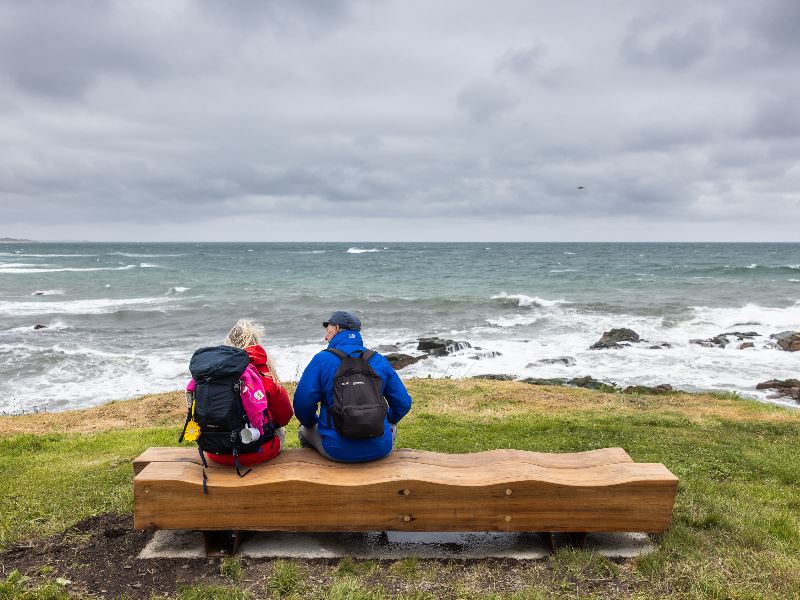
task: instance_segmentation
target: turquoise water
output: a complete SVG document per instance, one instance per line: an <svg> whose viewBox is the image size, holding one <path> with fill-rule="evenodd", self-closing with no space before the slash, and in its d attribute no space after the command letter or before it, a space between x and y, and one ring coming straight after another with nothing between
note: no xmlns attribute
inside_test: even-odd
<svg viewBox="0 0 800 600"><path fill-rule="evenodd" d="M182 386L192 349L221 341L237 317L256 318L268 327L267 348L273 352L283 377L296 380L309 358L323 346L321 321L336 309L353 310L363 318L366 344L415 353L417 337L435 335L468 342L474 347L451 356L422 361L401 372L410 376L463 376L499 372L522 376L593 376L623 384L668 382L686 389L728 389L755 396L754 384L767 378L797 376L798 356L774 349L768 335L800 327L800 244L108 244L45 244L0 245L0 410L63 409ZM651 342L673 344L668 350L649 350L645 346L616 351L586 350L610 327L631 327ZM728 330L760 332L753 350L705 348L689 343L689 339L709 337ZM538 359L568 355L574 365L538 365Z"/></svg>

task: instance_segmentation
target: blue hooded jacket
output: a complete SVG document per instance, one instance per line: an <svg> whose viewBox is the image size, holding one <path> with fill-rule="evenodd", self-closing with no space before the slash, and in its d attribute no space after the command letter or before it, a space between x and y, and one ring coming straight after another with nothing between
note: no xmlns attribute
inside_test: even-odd
<svg viewBox="0 0 800 600"><path fill-rule="evenodd" d="M304 371L294 394L293 403L295 415L302 425L310 427L317 424L325 451L334 459L345 462L364 462L381 458L392 452L392 437L389 425L398 423L410 410L412 401L402 381L386 358L377 353L370 359L369 364L382 380L382 394L387 399L388 407L383 436L373 438L355 439L341 437L333 426L332 419L329 415L334 403L333 392L334 377L341 363L340 359L330 352L322 351L315 355ZM330 340L328 347L337 349L349 355L365 350L360 333L352 330L343 330ZM319 418L316 412L319 404Z"/></svg>

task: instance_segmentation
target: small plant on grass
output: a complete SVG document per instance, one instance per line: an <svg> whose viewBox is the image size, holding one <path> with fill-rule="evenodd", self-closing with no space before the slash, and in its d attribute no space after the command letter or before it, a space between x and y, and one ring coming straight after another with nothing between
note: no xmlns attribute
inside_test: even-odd
<svg viewBox="0 0 800 600"><path fill-rule="evenodd" d="M325 590L322 597L326 600L383 600L386 596L382 589L364 587L355 576L347 576L338 580Z"/></svg>
<svg viewBox="0 0 800 600"><path fill-rule="evenodd" d="M360 562L355 560L351 557L347 556L340 561L335 570L335 574L340 577L345 576L356 576L369 575L373 573L378 569L378 563L374 560L369 560Z"/></svg>
<svg viewBox="0 0 800 600"><path fill-rule="evenodd" d="M244 567L241 562L236 557L228 556L223 558L220 564L220 575L233 581L237 581L241 580L244 574Z"/></svg>
<svg viewBox="0 0 800 600"><path fill-rule="evenodd" d="M179 589L178 600L249 600L250 596L245 591L236 588L214 585L196 585Z"/></svg>
<svg viewBox="0 0 800 600"><path fill-rule="evenodd" d="M390 571L397 574L405 579L411 579L417 576L419 571L419 561L415 558L407 558L395 562L390 566Z"/></svg>
<svg viewBox="0 0 800 600"><path fill-rule="evenodd" d="M275 595L282 598L298 590L301 578L301 572L299 566L295 563L291 561L277 560L273 568L273 571L267 582L267 589Z"/></svg>
<svg viewBox="0 0 800 600"><path fill-rule="evenodd" d="M35 588L27 588L26 585L30 578L15 570L10 573L4 580L0 580L0 600L69 600L69 595L65 590L63 586L53 583L49 583Z"/></svg>

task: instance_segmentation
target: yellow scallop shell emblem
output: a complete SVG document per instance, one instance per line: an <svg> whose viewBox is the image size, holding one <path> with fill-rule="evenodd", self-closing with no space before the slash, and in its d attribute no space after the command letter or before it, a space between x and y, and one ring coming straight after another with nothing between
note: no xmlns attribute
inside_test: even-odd
<svg viewBox="0 0 800 600"><path fill-rule="evenodd" d="M184 439L187 441L196 441L199 437L201 432L200 427L198 423L192 419L187 424L184 433Z"/></svg>

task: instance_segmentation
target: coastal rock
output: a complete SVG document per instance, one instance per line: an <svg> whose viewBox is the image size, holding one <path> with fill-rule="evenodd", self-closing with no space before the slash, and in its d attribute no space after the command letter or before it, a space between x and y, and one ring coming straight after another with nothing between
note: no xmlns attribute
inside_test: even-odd
<svg viewBox="0 0 800 600"><path fill-rule="evenodd" d="M725 348L730 342L729 338L735 337L737 341L749 340L755 337L760 337L761 334L754 332L725 332L711 338L705 339L691 339L689 343L697 344L706 347L716 347Z"/></svg>
<svg viewBox="0 0 800 600"><path fill-rule="evenodd" d="M772 398L782 398L787 397L799 402L800 402L800 380L796 379L791 379L779 380L773 379L757 384L756 389L774 389L778 392L770 397Z"/></svg>
<svg viewBox="0 0 800 600"><path fill-rule="evenodd" d="M421 351L433 356L445 356L466 348L471 348L471 343L464 341L457 341L438 338L419 338L417 350Z"/></svg>
<svg viewBox="0 0 800 600"><path fill-rule="evenodd" d="M751 339L755 337L761 337L761 334L754 332L728 332L720 335L725 336L735 336L737 339L737 341L741 341L745 339Z"/></svg>
<svg viewBox="0 0 800 600"><path fill-rule="evenodd" d="M468 357L473 360L478 360L497 357L503 355L500 352L491 350L485 350L478 347L474 347L475 352Z"/></svg>
<svg viewBox="0 0 800 600"><path fill-rule="evenodd" d="M567 380L563 378L535 378L531 377L520 380L524 383L535 385L562 386L566 384Z"/></svg>
<svg viewBox="0 0 800 600"><path fill-rule="evenodd" d="M573 378L567 381L567 384L572 386L603 391L616 391L617 389L615 383L607 383L597 380L590 376Z"/></svg>
<svg viewBox="0 0 800 600"><path fill-rule="evenodd" d="M547 365L558 364L566 366L575 366L575 359L571 357L565 356L561 356L563 357L545 358L538 360L534 363L529 363L525 368L530 368L539 365Z"/></svg>
<svg viewBox="0 0 800 600"><path fill-rule="evenodd" d="M514 375L504 374L484 374L480 375L476 375L471 378L476 379L496 381L512 381L516 379Z"/></svg>
<svg viewBox="0 0 800 600"><path fill-rule="evenodd" d="M418 357L400 353L391 353L384 356L390 363L395 370L399 370L405 367L415 363L427 357L428 356L416 356Z"/></svg>
<svg viewBox="0 0 800 600"><path fill-rule="evenodd" d="M723 348L727 346L729 342L727 338L723 335L719 335L714 337L706 339L691 339L689 343L700 345L706 347L718 347Z"/></svg>
<svg viewBox="0 0 800 600"><path fill-rule="evenodd" d="M776 340L777 344L782 350L791 352L800 351L800 332L788 331L787 331L772 335L770 337Z"/></svg>
<svg viewBox="0 0 800 600"><path fill-rule="evenodd" d="M626 347L625 343L638 342L642 341L638 334L633 330L626 328L616 328L603 333L602 337L594 344L589 348L590 350L605 349L616 349Z"/></svg>
<svg viewBox="0 0 800 600"><path fill-rule="evenodd" d="M664 342L663 343L651 346L648 347L648 349L658 350L663 349L667 349L672 347L671 343Z"/></svg>
<svg viewBox="0 0 800 600"><path fill-rule="evenodd" d="M744 342L738 346L738 349L743 349L754 348L755 346L753 342Z"/></svg>
<svg viewBox="0 0 800 600"><path fill-rule="evenodd" d="M641 385L633 386L629 386L624 389L624 393L651 394L656 394L654 395L669 393L673 391L673 387L669 384L662 384L655 386L645 386Z"/></svg>
<svg viewBox="0 0 800 600"><path fill-rule="evenodd" d="M38 330L47 328L47 325L37 324L33 326L34 331L35 330Z"/></svg>
<svg viewBox="0 0 800 600"><path fill-rule="evenodd" d="M781 380L773 379L757 384L755 388L759 390L766 389L779 389L777 390L787 389L795 387L800 387L800 380L796 379L789 379Z"/></svg>

